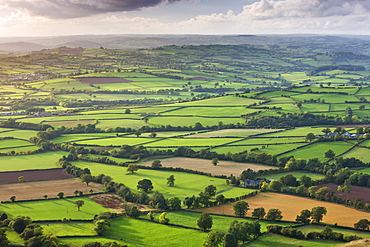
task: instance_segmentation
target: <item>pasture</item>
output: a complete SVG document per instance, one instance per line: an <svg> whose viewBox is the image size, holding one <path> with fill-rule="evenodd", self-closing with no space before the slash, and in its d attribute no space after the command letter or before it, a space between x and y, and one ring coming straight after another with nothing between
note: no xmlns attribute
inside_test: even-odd
<svg viewBox="0 0 370 247"><path fill-rule="evenodd" d="M291 174L299 180L303 175L307 175L305 176L309 177L314 180L324 178L325 176L321 174L316 173L312 173L303 171L294 171L290 172L286 172L274 174L267 175L263 176L264 178L269 179L273 179L277 180L281 178L283 176L288 175L286 174Z"/></svg>
<svg viewBox="0 0 370 247"><path fill-rule="evenodd" d="M218 192L231 188L226 184L226 180L224 179L215 178L201 175L191 174L182 172L166 171L154 170L140 169L133 174L126 172L127 167L122 167L82 161L74 161L72 164L83 169L88 167L94 175L104 174L112 177L115 182L119 182L124 184L132 190L136 190L138 181L145 179L151 180L154 188L153 191L160 191L166 198L175 196L181 199L189 196L196 195L203 191L208 185L212 185L216 186ZM167 187L167 178L173 174L175 178L175 187ZM247 189L240 191L239 196L250 193L251 190Z"/></svg>
<svg viewBox="0 0 370 247"><path fill-rule="evenodd" d="M135 219L127 217L121 217L111 221L111 228L103 235L115 239L121 239L135 246L182 246L186 247L191 246L197 247L201 246L208 233L190 229L186 229L162 224Z"/></svg>
<svg viewBox="0 0 370 247"><path fill-rule="evenodd" d="M198 228L197 221L200 216L200 212L182 211L174 211L167 214L167 215L170 220L170 223L182 225L191 227ZM257 220L256 218L239 218L231 217L220 215L211 215L213 222L212 230L219 232L226 233L231 223L236 220L239 221L251 223ZM276 222L260 220L259 222L261 225L261 232L267 231L266 227L267 225L276 224L284 227L296 225L294 223L284 222L285 221Z"/></svg>
<svg viewBox="0 0 370 247"><path fill-rule="evenodd" d="M34 154L27 155L9 156L5 156L1 157L0 168L0 172L9 171L34 170L33 169L37 170L55 168L59 168L57 164L58 160L64 155L68 155L68 152L56 151L54 152L49 152Z"/></svg>
<svg viewBox="0 0 370 247"><path fill-rule="evenodd" d="M57 199L51 199L34 201L20 202L1 204L0 209L7 214L9 218L11 218L20 215L25 215L29 216L33 220L60 220L64 217L68 219L75 219L92 220L95 215L101 212L107 211L107 209L98 204L94 202L90 199L86 197L73 197L75 198ZM83 200L84 204L79 211L74 203L77 200ZM64 189L60 189L61 191Z"/></svg>
<svg viewBox="0 0 370 247"><path fill-rule="evenodd" d="M283 236L275 234L263 234L262 236L246 245L246 246L255 247L277 247L275 246L284 247L298 246L307 247L336 247L343 246L343 243L334 241L326 240L303 240L292 238L290 238Z"/></svg>
<svg viewBox="0 0 370 247"><path fill-rule="evenodd" d="M276 193L269 192L267 193L261 193L256 196L244 200L249 204L250 209L248 212L248 216L255 208L264 207L266 211L272 208L279 208L282 212L283 220L289 220L294 221L296 217L303 209L307 209L311 210L313 207L320 206L326 207L328 212L323 218L323 222L330 224L334 224L336 223L339 225L353 227L356 222L361 219L370 219L370 213L363 212L358 210L341 205L307 198L295 196ZM203 209L200 211L215 213L235 214L232 208L233 203L230 204Z"/></svg>
<svg viewBox="0 0 370 247"><path fill-rule="evenodd" d="M52 234L55 236L69 236L73 235L78 236L89 236L87 235L95 236L97 232L93 231L94 225L91 221L91 223L85 222L87 223L75 222L67 222L63 223L44 223L40 224L43 229L44 234Z"/></svg>
<svg viewBox="0 0 370 247"><path fill-rule="evenodd" d="M330 226L331 228L334 232L338 232L344 234L344 236L352 235L356 235L361 237L364 238L370 238L370 232L360 231L353 230L340 228L338 226L338 228L334 226ZM317 225L309 224L311 225L307 225L300 227L296 228L301 231L305 234L315 231L316 232L320 232L324 230L325 226L321 225Z"/></svg>

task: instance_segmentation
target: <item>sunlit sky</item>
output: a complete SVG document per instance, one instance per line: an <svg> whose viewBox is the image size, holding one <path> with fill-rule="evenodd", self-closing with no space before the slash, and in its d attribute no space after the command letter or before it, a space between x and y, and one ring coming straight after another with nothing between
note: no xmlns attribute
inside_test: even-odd
<svg viewBox="0 0 370 247"><path fill-rule="evenodd" d="M0 0L0 36L38 36L61 35L94 34L288 34L303 33L318 34L347 34L370 35L370 0Z"/></svg>

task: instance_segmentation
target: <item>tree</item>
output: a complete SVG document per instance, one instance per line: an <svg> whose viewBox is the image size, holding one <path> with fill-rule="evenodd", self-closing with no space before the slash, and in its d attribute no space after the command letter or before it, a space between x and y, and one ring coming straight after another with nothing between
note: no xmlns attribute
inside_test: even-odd
<svg viewBox="0 0 370 247"><path fill-rule="evenodd" d="M297 215L296 220L298 222L302 222L300 223L306 224L310 223L311 211L307 210L309 209L305 209L301 211L300 215Z"/></svg>
<svg viewBox="0 0 370 247"><path fill-rule="evenodd" d="M110 229L110 222L109 224L108 220L104 219L100 219L100 220L95 221L94 231L99 235L103 235L103 233Z"/></svg>
<svg viewBox="0 0 370 247"><path fill-rule="evenodd" d="M326 208L321 206L317 206L317 207L312 208L311 213L311 217L313 222L319 223L323 218L324 214L325 216L327 212L327 209Z"/></svg>
<svg viewBox="0 0 370 247"><path fill-rule="evenodd" d="M43 234L42 228L39 224L35 224L33 223L26 226L26 227L20 235L21 238L26 241L31 238L37 236L39 236Z"/></svg>
<svg viewBox="0 0 370 247"><path fill-rule="evenodd" d="M312 142L310 141L312 141L317 138L316 137L313 133L309 133L306 135L306 139L305 137L306 141Z"/></svg>
<svg viewBox="0 0 370 247"><path fill-rule="evenodd" d="M159 217L159 223L166 224L168 224L170 220L167 218L166 219L167 212L163 212Z"/></svg>
<svg viewBox="0 0 370 247"><path fill-rule="evenodd" d="M133 205L132 205L126 213L127 215L134 218L138 218L141 214L141 213L138 208L137 206Z"/></svg>
<svg viewBox="0 0 370 247"><path fill-rule="evenodd" d="M93 181L93 177L89 174L83 174L81 177L81 181L85 183L86 183L87 187L89 183Z"/></svg>
<svg viewBox="0 0 370 247"><path fill-rule="evenodd" d="M330 128L326 127L328 128L325 128L321 131L324 133L326 134L324 135L328 135L330 132L331 134L331 132Z"/></svg>
<svg viewBox="0 0 370 247"><path fill-rule="evenodd" d="M171 210L176 210L181 209L181 200L177 197L172 197L168 199L168 205Z"/></svg>
<svg viewBox="0 0 370 247"><path fill-rule="evenodd" d="M333 150L329 149L326 153L325 151L325 158L331 159L335 157L335 154Z"/></svg>
<svg viewBox="0 0 370 247"><path fill-rule="evenodd" d="M138 182L137 189L140 190L145 191L143 192L147 193L153 189L154 188L152 184L151 180L147 179L143 179Z"/></svg>
<svg viewBox="0 0 370 247"><path fill-rule="evenodd" d="M11 196L10 199L13 203L16 199L16 196Z"/></svg>
<svg viewBox="0 0 370 247"><path fill-rule="evenodd" d="M283 184L279 181L278 180L274 180L270 182L269 189L270 189L274 191L280 192Z"/></svg>
<svg viewBox="0 0 370 247"><path fill-rule="evenodd" d="M215 198L217 203L221 205L225 203L226 199L224 195L220 194L215 197L217 198Z"/></svg>
<svg viewBox="0 0 370 247"><path fill-rule="evenodd" d="M56 195L61 199L63 198L65 194L62 192L60 192Z"/></svg>
<svg viewBox="0 0 370 247"><path fill-rule="evenodd" d="M239 217L244 217L247 213L247 212L249 209L249 204L247 202L243 201L239 201L234 204L233 205L234 214Z"/></svg>
<svg viewBox="0 0 370 247"><path fill-rule="evenodd" d="M312 186L312 181L311 177L305 176L307 175L302 175L300 178L300 180L301 184L305 186L307 188L311 186Z"/></svg>
<svg viewBox="0 0 370 247"><path fill-rule="evenodd" d="M57 247L58 245L58 238L54 236L51 234L44 234L46 235L42 235L36 236L31 238L25 242L28 247L36 247L40 246L45 247Z"/></svg>
<svg viewBox="0 0 370 247"><path fill-rule="evenodd" d="M25 181L24 180L24 176L20 176L19 178L18 176L18 181L21 182Z"/></svg>
<svg viewBox="0 0 370 247"><path fill-rule="evenodd" d="M175 180L174 175L169 175L171 176L167 178L167 184L169 187L173 187L175 182Z"/></svg>
<svg viewBox="0 0 370 247"><path fill-rule="evenodd" d="M31 218L27 216L16 216L18 217L14 217L9 223L9 227L16 232L20 234L21 233L22 233L24 229L25 229L27 225L31 224L32 222Z"/></svg>
<svg viewBox="0 0 370 247"><path fill-rule="evenodd" d="M206 239L203 244L203 247L219 247L222 242L224 234L214 231L210 231L208 234Z"/></svg>
<svg viewBox="0 0 370 247"><path fill-rule="evenodd" d="M138 137L143 133L140 131L136 131L134 134Z"/></svg>
<svg viewBox="0 0 370 247"><path fill-rule="evenodd" d="M128 108L126 109L125 110L125 114L130 114L131 112L132 111Z"/></svg>
<svg viewBox="0 0 370 247"><path fill-rule="evenodd" d="M213 185L208 185L204 190L204 192L209 194L210 196L214 196L216 193L216 187Z"/></svg>
<svg viewBox="0 0 370 247"><path fill-rule="evenodd" d="M127 169L126 170L127 172L131 172L132 175L134 172L139 170L139 169L136 164L129 164Z"/></svg>
<svg viewBox="0 0 370 247"><path fill-rule="evenodd" d="M258 207L260 208L255 208L253 212L252 211L252 216L258 218L258 219L262 219L266 214L265 209L262 207Z"/></svg>
<svg viewBox="0 0 370 247"><path fill-rule="evenodd" d="M237 247L237 240L235 236L232 234L228 233L224 235L222 246L225 247Z"/></svg>
<svg viewBox="0 0 370 247"><path fill-rule="evenodd" d="M291 186L296 186L297 182L297 180L293 175L289 173L289 174L286 175L281 177L280 180L284 185Z"/></svg>
<svg viewBox="0 0 370 247"><path fill-rule="evenodd" d="M212 164L215 166L217 166L218 162L219 164L219 159L217 158L212 158Z"/></svg>
<svg viewBox="0 0 370 247"><path fill-rule="evenodd" d="M368 219L360 219L356 224L355 222L354 227L357 229L365 230L369 230L370 222Z"/></svg>
<svg viewBox="0 0 370 247"><path fill-rule="evenodd" d="M0 246L5 247L6 247L10 246L10 242L7 237L6 232L5 234L6 230L4 229L0 229Z"/></svg>
<svg viewBox="0 0 370 247"><path fill-rule="evenodd" d="M158 168L162 167L161 161L156 159L156 160L153 161L151 165L152 168Z"/></svg>
<svg viewBox="0 0 370 247"><path fill-rule="evenodd" d="M275 221L277 220L281 220L283 218L282 213L279 209L270 209L267 214L266 217L266 219Z"/></svg>
<svg viewBox="0 0 370 247"><path fill-rule="evenodd" d="M345 110L346 115L349 115L347 116L352 117L353 113L353 111L350 106L347 106Z"/></svg>
<svg viewBox="0 0 370 247"><path fill-rule="evenodd" d="M82 200L78 200L73 203L76 204L76 206L78 209L79 212L80 210L80 208L84 205L84 201Z"/></svg>
<svg viewBox="0 0 370 247"><path fill-rule="evenodd" d="M198 227L204 231L205 231L212 228L213 222L212 218L208 213L204 212L200 215L200 216L197 222Z"/></svg>
<svg viewBox="0 0 370 247"><path fill-rule="evenodd" d="M151 138L155 138L157 135L158 134L153 132L149 135Z"/></svg>

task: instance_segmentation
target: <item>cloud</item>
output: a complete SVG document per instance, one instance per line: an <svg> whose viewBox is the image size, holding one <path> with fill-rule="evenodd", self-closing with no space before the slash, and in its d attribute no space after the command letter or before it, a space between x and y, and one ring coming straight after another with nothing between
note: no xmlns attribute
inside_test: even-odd
<svg viewBox="0 0 370 247"><path fill-rule="evenodd" d="M182 1L189 1L187 0L0 0L0 4L15 9L21 9L28 12L30 15L48 17L46 18L54 19L77 18L112 12L129 11L134 11L163 4L170 4Z"/></svg>

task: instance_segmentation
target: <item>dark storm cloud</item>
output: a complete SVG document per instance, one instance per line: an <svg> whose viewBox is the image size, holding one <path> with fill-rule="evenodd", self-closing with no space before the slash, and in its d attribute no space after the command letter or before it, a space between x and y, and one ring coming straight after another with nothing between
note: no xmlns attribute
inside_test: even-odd
<svg viewBox="0 0 370 247"><path fill-rule="evenodd" d="M157 6L163 4L169 4L182 1L189 1L187 0L2 0L0 3L6 6L13 8L26 10L32 15L39 16L43 16L54 19L75 18L107 13L109 12L130 11L140 10L144 8Z"/></svg>

